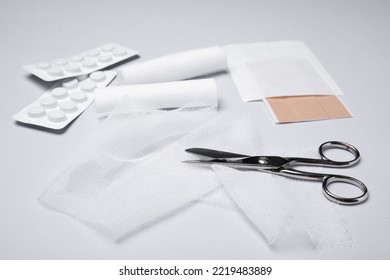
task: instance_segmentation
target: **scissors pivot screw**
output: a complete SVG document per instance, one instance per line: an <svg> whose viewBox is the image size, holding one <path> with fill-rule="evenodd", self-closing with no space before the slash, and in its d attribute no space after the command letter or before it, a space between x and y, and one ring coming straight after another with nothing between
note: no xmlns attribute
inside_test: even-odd
<svg viewBox="0 0 390 280"><path fill-rule="evenodd" d="M266 165L270 162L269 161L268 159L264 157L260 157L258 160L258 163L262 165Z"/></svg>

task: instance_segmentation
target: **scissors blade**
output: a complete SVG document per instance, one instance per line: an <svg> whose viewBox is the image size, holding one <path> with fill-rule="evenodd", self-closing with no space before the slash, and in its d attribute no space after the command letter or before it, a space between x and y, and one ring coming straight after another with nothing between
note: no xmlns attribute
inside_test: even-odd
<svg viewBox="0 0 390 280"><path fill-rule="evenodd" d="M210 160L187 160L182 163L192 163L206 165L210 165L215 164L227 166L239 169L262 170L275 170L288 163L287 159L281 157L269 156L251 156L215 150L200 148L191 148L185 150L186 152L200 156L208 158Z"/></svg>
<svg viewBox="0 0 390 280"><path fill-rule="evenodd" d="M289 163L289 160L285 158L276 156L250 156L215 150L200 148L192 148L185 150L186 152L205 157L209 158L209 160L187 160L182 163L192 163L206 165L210 165L214 164L223 165L239 169L245 169L262 171L269 170L267 171L274 170L274 173L283 166Z"/></svg>
<svg viewBox="0 0 390 280"><path fill-rule="evenodd" d="M221 159L226 159L230 158L232 159L237 158L241 158L250 157L247 155L245 155L227 152L216 150L201 148L191 148L184 150L189 153L206 157L210 158Z"/></svg>
<svg viewBox="0 0 390 280"><path fill-rule="evenodd" d="M241 159L237 160L233 159L224 159L218 158L220 159L202 160L186 160L181 162L186 163L194 164L207 165L220 165L230 167L237 169L250 170L258 170L259 166L257 162L251 162L253 163L246 162L244 163ZM248 159L250 160L255 159L251 157L247 157L244 159Z"/></svg>

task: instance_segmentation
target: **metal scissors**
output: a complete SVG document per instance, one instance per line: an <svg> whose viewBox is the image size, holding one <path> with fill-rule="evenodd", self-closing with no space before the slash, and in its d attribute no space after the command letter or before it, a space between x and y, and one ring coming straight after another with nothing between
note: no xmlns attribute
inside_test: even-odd
<svg viewBox="0 0 390 280"><path fill-rule="evenodd" d="M293 166L315 166L339 168L354 166L360 159L360 153L355 147L347 143L336 141L328 141L319 146L320 159L310 158L290 157L268 156L252 156L202 148L192 148L184 150L189 153L209 158L205 160L188 160L183 162L209 165L218 164L242 170L254 170L282 176L293 178L322 181L322 187L324 196L331 201L339 204L348 205L358 204L364 202L368 197L368 190L364 183L357 179L352 177L336 174L315 173L302 171L291 168ZM329 186L335 182L349 184L357 187L361 191L360 195L353 197L345 197L337 195L330 190ZM325 156L324 152L330 149L341 149L347 151L353 155L353 159L345 161L338 161L330 159Z"/></svg>

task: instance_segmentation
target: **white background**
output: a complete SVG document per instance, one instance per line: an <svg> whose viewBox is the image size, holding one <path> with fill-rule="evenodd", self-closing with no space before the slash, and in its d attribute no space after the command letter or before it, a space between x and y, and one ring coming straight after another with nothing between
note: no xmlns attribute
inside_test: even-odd
<svg viewBox="0 0 390 280"><path fill-rule="evenodd" d="M390 259L390 189L388 181L389 131L388 107L390 103L390 55L389 51L390 1L221 1L202 0L192 1L74 1L0 1L1 66L0 70L1 96L0 125L1 129L0 146L0 259ZM99 122L93 104L62 135L18 125L11 119L12 115L41 95L51 85L29 75L22 69L22 65L64 57L110 42L114 42L139 50L141 54L140 61L188 49L216 45L297 39L305 41L344 92L343 100L356 116L348 119L280 125L274 124L262 103L243 103L229 75L224 74L216 76L220 95L220 110L226 112L246 111L252 116L263 138L278 145L314 146L328 140L341 140L357 145L362 155L362 162L357 166L347 170L348 174L364 181L370 190L370 198L366 203L351 207L341 207L356 247L351 249L333 249L321 252L314 250L308 241L297 237L281 240L276 247L269 247L260 233L236 212L210 206L198 204L135 233L121 243L113 243L90 228L67 216L46 209L35 200L45 187L42 183L48 174L73 148L82 139L97 127Z"/></svg>

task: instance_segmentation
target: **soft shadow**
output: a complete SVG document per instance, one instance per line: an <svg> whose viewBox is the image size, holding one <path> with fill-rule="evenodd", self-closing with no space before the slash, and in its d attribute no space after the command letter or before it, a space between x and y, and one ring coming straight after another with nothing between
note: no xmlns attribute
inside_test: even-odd
<svg viewBox="0 0 390 280"><path fill-rule="evenodd" d="M61 129L52 129L36 125L32 124L23 123L18 121L14 121L15 124L19 126L24 127L31 129L37 130L49 133L56 134L60 135L65 133L73 123L79 116L76 117L76 118L71 121L68 125Z"/></svg>

